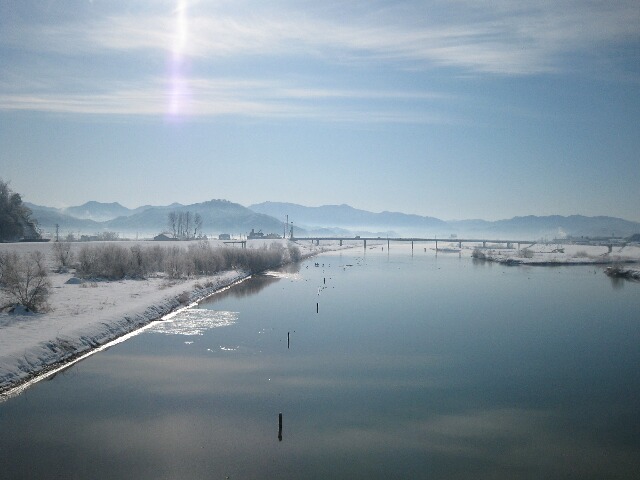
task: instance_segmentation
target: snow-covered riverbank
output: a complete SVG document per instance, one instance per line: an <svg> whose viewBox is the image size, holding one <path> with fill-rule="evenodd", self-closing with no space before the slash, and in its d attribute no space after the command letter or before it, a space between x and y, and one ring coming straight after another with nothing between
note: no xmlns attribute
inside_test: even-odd
<svg viewBox="0 0 640 480"><path fill-rule="evenodd" d="M530 247L518 249L492 248L474 250L473 256L477 258L509 265L533 265L542 266L565 265L605 265L635 263L640 262L640 245L614 246L610 252L608 246L599 246L564 244L537 244Z"/></svg>
<svg viewBox="0 0 640 480"><path fill-rule="evenodd" d="M0 244L0 251L12 251L22 254L38 250L47 256L51 285L49 300L50 310L45 313L32 313L18 314L0 313L0 392L4 392L52 368L68 362L168 314L177 309L206 297L246 277L248 273L238 270L227 271L211 276L178 280L170 279L162 275L154 275L142 280L129 279L116 281L84 281L80 283L66 283L74 276L73 271L66 273L53 273L55 266L51 244L44 243ZM326 245L320 248L308 244L299 246L303 256L309 256L331 247ZM266 241L250 242L250 246L259 247ZM136 242L118 242L119 245L130 245ZM71 244L74 249L79 250L81 244ZM140 245L152 244L156 242L140 242Z"/></svg>

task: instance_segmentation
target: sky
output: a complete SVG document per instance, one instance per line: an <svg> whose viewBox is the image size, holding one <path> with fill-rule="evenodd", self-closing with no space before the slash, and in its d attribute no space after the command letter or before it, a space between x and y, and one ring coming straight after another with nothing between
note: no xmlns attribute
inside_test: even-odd
<svg viewBox="0 0 640 480"><path fill-rule="evenodd" d="M0 177L27 202L56 207L78 205L90 200L120 203L128 207L200 202L219 198L246 205L267 201L286 201L311 206L345 203L368 211L399 211L446 219L501 219L524 215L610 215L640 222L640 3L636 0L481 1L477 0L422 1L188 0L0 0Z"/></svg>

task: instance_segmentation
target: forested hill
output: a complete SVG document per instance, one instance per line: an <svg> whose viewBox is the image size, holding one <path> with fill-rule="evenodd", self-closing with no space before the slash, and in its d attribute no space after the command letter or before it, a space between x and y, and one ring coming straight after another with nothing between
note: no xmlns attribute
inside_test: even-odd
<svg viewBox="0 0 640 480"><path fill-rule="evenodd" d="M22 201L20 194L12 191L8 183L0 179L0 241L15 241L23 238L36 239L40 237L36 230L31 211Z"/></svg>

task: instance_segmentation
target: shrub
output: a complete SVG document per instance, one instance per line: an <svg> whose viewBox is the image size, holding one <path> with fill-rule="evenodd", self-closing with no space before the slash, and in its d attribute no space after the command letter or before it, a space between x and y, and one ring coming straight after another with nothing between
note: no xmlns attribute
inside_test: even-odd
<svg viewBox="0 0 640 480"><path fill-rule="evenodd" d="M289 257L291 262L297 262L301 260L302 258L302 254L300 250L297 246L293 245L288 246Z"/></svg>
<svg viewBox="0 0 640 480"><path fill-rule="evenodd" d="M52 248L54 259L57 265L57 271L63 271L70 267L73 261L73 253L71 250L71 244L68 242L56 242L52 244Z"/></svg>
<svg viewBox="0 0 640 480"><path fill-rule="evenodd" d="M486 257L485 253L480 249L476 247L472 252L472 257L478 259L485 259Z"/></svg>
<svg viewBox="0 0 640 480"><path fill-rule="evenodd" d="M529 259L534 257L534 252L531 250L526 248L522 250L522 256L525 258Z"/></svg>
<svg viewBox="0 0 640 480"><path fill-rule="evenodd" d="M86 278L103 278L112 280L126 278L142 278L152 272L163 272L171 279L186 278L197 275L212 275L224 270L238 269L253 273L276 267L288 262L299 260L302 256L298 248L294 246L287 248L280 244L276 243L256 249L243 249L226 247L214 248L205 240L196 244L189 245L186 249L177 245L166 247L155 246L147 248L136 245L130 248L115 244L91 245L84 245L79 253L76 268L77 275Z"/></svg>
<svg viewBox="0 0 640 480"><path fill-rule="evenodd" d="M176 297L178 302L181 304L188 304L190 300L190 296L189 292L185 291Z"/></svg>
<svg viewBox="0 0 640 480"><path fill-rule="evenodd" d="M44 255L38 250L25 256L20 256L15 253L0 254L0 289L7 295L11 302L20 304L35 312L42 312L48 309L47 300L49 295L50 283L47 272Z"/></svg>
<svg viewBox="0 0 640 480"><path fill-rule="evenodd" d="M135 246L130 249L120 245L110 244L104 244L97 246L83 246L78 255L78 263L76 269L76 273L80 276L86 278L103 278L111 280L120 279L127 277L134 278L142 278L148 271L142 252L139 247Z"/></svg>

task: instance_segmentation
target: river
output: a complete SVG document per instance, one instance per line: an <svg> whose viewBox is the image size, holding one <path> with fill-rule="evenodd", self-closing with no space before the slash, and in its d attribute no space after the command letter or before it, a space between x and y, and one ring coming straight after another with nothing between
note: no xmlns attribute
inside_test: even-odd
<svg viewBox="0 0 640 480"><path fill-rule="evenodd" d="M180 479L299 478L303 479L474 478L635 478L640 468L640 417L636 406L640 391L640 284L609 279L596 267L509 267L419 248L393 247L390 252L379 247L328 253L268 275L259 275L206 301L196 308L77 364L0 405L0 463L3 478Z"/></svg>

